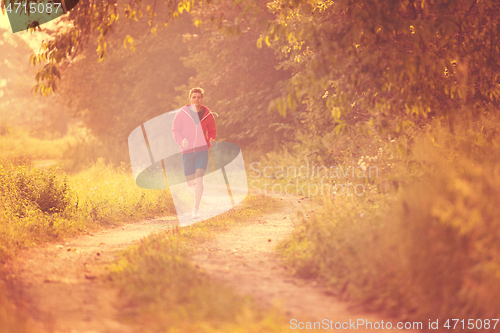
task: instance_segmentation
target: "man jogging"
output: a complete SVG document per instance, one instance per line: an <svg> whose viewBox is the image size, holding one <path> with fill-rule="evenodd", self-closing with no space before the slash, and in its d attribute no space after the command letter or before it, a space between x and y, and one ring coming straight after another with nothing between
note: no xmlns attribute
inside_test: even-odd
<svg viewBox="0 0 500 333"><path fill-rule="evenodd" d="M198 211L204 189L203 182L203 177L207 168L208 158L208 149L212 141L215 141L217 131L216 129L214 117L208 108L202 105L204 90L201 88L192 88L189 93L190 103L182 108L175 117L172 129L174 141L181 146L184 171L187 183L189 187L195 187L195 198L194 207L192 213L193 218L199 218L200 216Z"/></svg>

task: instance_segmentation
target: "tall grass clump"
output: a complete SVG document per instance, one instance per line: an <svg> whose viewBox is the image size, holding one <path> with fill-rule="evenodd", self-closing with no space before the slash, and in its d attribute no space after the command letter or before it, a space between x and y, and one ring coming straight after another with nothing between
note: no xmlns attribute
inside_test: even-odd
<svg viewBox="0 0 500 333"><path fill-rule="evenodd" d="M500 318L500 245L500 175L500 137L496 129L498 125L497 121L484 120L471 128L459 128L454 135L439 128L424 142L415 147L415 152L431 169L420 182L406 191L403 195L400 203L403 208L394 224L397 229L403 231L404 254L408 261L409 285L404 287L417 305L414 310L422 317L432 315L440 318Z"/></svg>
<svg viewBox="0 0 500 333"><path fill-rule="evenodd" d="M500 317L500 242L500 148L500 137L497 130L499 120L484 119L470 123L470 127L455 128L454 134L435 122L415 138L410 154L401 157L396 169L406 171L399 174L403 187L392 191L371 191L364 197L322 197L323 210L308 219L304 219L293 235L280 245L279 250L298 275L320 279L342 297L360 301L372 310L383 310L399 318L425 321L439 319L441 324L452 318L494 319Z"/></svg>
<svg viewBox="0 0 500 333"><path fill-rule="evenodd" d="M64 212L69 207L71 199L71 194L66 179L59 179L53 170L43 171L35 168L31 168L23 165L18 167L10 166L5 167L0 164L0 193L4 199L4 203L12 210L13 215L20 217L24 217L30 214L34 210L39 210L44 213Z"/></svg>
<svg viewBox="0 0 500 333"><path fill-rule="evenodd" d="M0 166L0 260L2 261L11 256L16 249L23 248L51 239L70 228L70 220L72 215L71 208L74 193L69 188L66 179L59 177L54 170L44 171L26 166Z"/></svg>
<svg viewBox="0 0 500 333"><path fill-rule="evenodd" d="M97 222L116 223L157 216L164 214L172 214L175 212L173 202L169 190L148 190L140 188L136 184L129 168L124 165L117 168L105 163L102 159L98 159L97 163L88 168L68 177L68 182L75 190L76 195L75 202L75 208L79 215L88 217Z"/></svg>

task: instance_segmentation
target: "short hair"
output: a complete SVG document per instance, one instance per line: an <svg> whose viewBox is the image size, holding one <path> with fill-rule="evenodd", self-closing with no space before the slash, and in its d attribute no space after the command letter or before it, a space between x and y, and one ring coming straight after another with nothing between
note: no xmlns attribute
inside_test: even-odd
<svg viewBox="0 0 500 333"><path fill-rule="evenodd" d="M189 97L191 98L192 94L195 93L201 93L201 94L203 98L204 92L204 90L202 88L198 87L196 88L192 88L189 93Z"/></svg>

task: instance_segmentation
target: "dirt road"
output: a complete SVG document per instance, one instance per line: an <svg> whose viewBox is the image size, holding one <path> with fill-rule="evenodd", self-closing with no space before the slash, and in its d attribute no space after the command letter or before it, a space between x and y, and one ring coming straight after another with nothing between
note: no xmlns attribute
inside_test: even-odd
<svg viewBox="0 0 500 333"><path fill-rule="evenodd" d="M106 281L107 273L107 265L114 261L116 252L129 246L138 240L151 234L178 225L178 220L172 216L159 219L143 221L68 240L63 244L56 244L25 252L18 256L13 268L18 284L15 288L18 294L16 298L22 300L29 314L32 318L35 331L47 332L74 333L84 332L89 333L126 333L133 330L117 321L116 296L116 291L111 289Z"/></svg>
<svg viewBox="0 0 500 333"><path fill-rule="evenodd" d="M154 232L158 232L177 225L177 218L173 217L144 221L69 240L64 244L51 245L22 253L14 263L13 270L18 284L18 299L23 300L37 330L43 332L80 333L122 333L133 332L135 328L126 326L119 322L116 307L116 291L109 288L106 265L114 261L117 251ZM291 276L274 252L275 245L292 231L295 212L300 206L296 198L284 197L285 204L283 210L256 218L242 226L236 227L201 246L193 261L215 279L222 280L235 287L238 292L250 295L263 306L278 305L282 310L287 321L294 319L298 322L328 319L334 322L347 322L360 319L378 322L384 319L348 309L347 305L327 293L313 281L307 281Z"/></svg>

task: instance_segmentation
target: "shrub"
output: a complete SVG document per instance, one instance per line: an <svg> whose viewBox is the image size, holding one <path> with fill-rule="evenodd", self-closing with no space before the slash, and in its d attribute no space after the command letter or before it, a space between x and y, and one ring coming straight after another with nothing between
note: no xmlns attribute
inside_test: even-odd
<svg viewBox="0 0 500 333"><path fill-rule="evenodd" d="M30 209L38 209L43 212L49 214L63 212L70 206L71 200L71 193L68 187L66 178L59 180L54 169L42 170L25 166L0 166L0 194L5 198L5 202L12 208L15 215L22 217L26 215Z"/></svg>

